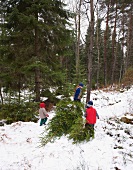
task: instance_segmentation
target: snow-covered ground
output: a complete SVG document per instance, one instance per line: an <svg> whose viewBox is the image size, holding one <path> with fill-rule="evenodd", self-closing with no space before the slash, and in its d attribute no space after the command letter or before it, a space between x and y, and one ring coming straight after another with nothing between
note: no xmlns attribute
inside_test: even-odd
<svg viewBox="0 0 133 170"><path fill-rule="evenodd" d="M69 142L66 136L62 136L60 140L57 140L53 143L49 143L44 147L40 147L40 138L45 130L46 126L39 127L39 119L38 123L28 122L17 122L10 125L5 125L0 127L0 170L133 170L133 125L124 123L118 120L127 113L132 113L127 115L131 119L133 119L133 88L121 93L117 91L111 91L105 92L101 90L97 91L92 91L91 95L91 99L94 103L94 107L95 107L100 117L97 121L95 128L95 138L87 143L85 142L79 144L73 145L71 139ZM48 121L52 118L55 113L53 110L49 114L50 116Z"/></svg>

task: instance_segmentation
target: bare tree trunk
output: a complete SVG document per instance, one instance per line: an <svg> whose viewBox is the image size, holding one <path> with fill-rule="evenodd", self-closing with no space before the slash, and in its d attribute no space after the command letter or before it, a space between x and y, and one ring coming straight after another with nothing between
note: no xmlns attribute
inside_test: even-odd
<svg viewBox="0 0 133 170"><path fill-rule="evenodd" d="M115 14L115 18L114 29L112 35L112 71L111 80L111 84L115 83L114 82L114 75L115 71L116 59L116 28L117 14L117 0L116 3L116 7Z"/></svg>
<svg viewBox="0 0 133 170"><path fill-rule="evenodd" d="M80 74L79 72L80 68L79 70L80 62L80 49L79 51L80 43L80 39L81 29L80 31L81 23L81 10L82 0L80 0L79 3L78 9L77 10L77 14L78 20L75 19L76 27L76 79L78 83L79 79L79 74Z"/></svg>
<svg viewBox="0 0 133 170"><path fill-rule="evenodd" d="M97 69L97 81L96 82L97 86L95 87L99 88L99 78L100 64L100 54L99 41L99 33L98 20L99 19L98 14L98 6L97 8L97 50L98 54L97 58L98 56L97 60L98 58Z"/></svg>
<svg viewBox="0 0 133 170"><path fill-rule="evenodd" d="M104 82L105 88L107 85L107 43L108 33L109 25L108 27L109 17L109 4L108 2L107 11L106 24L106 29L104 35Z"/></svg>
<svg viewBox="0 0 133 170"><path fill-rule="evenodd" d="M129 19L128 30L127 45L127 52L125 66L125 71L130 67L132 67L133 65L132 61L133 61L132 59L131 61L131 57L133 57L133 49L132 51L133 47L133 35L132 37L133 33L133 17L132 13L133 13L132 11L133 7L133 2L131 5L131 10L129 14Z"/></svg>
<svg viewBox="0 0 133 170"><path fill-rule="evenodd" d="M3 99L1 87L0 88L0 95L2 104L3 106Z"/></svg>
<svg viewBox="0 0 133 170"><path fill-rule="evenodd" d="M36 67L35 70L35 90L36 96L35 101L38 102L40 101L40 82L41 84L40 79L40 71L39 67ZM35 31L35 55L37 60L39 60L39 56L38 43L38 29L36 26ZM36 16L38 20L38 13Z"/></svg>
<svg viewBox="0 0 133 170"><path fill-rule="evenodd" d="M122 72L122 68L123 70L122 66L122 64L120 70L119 82L119 88L121 86L120 83L121 84Z"/></svg>
<svg viewBox="0 0 133 170"><path fill-rule="evenodd" d="M87 82L87 96L86 101L87 103L90 99L90 96L92 84L92 66L93 50L93 45L94 41L93 43L94 33L94 11L93 0L90 0L90 19L91 17L90 24L90 44L88 48L88 54L87 52L88 62L88 67Z"/></svg>
<svg viewBox="0 0 133 170"><path fill-rule="evenodd" d="M35 101L38 102L40 101L40 70L41 69L37 68L35 70L35 90L36 96Z"/></svg>
<svg viewBox="0 0 133 170"><path fill-rule="evenodd" d="M123 14L122 19L122 40L123 38L122 43L122 49L123 57L122 55L123 65L124 63L125 53L124 49L125 35L124 37L125 33L125 28L124 27L125 23L124 12L124 3L122 6L122 16ZM122 73L122 69L121 68L120 77L120 81L121 83L121 79L122 75L121 77ZM123 69L124 71L125 69L125 65Z"/></svg>
<svg viewBox="0 0 133 170"><path fill-rule="evenodd" d="M21 97L21 75L19 75L18 90L18 94L19 92L18 99L20 105Z"/></svg>

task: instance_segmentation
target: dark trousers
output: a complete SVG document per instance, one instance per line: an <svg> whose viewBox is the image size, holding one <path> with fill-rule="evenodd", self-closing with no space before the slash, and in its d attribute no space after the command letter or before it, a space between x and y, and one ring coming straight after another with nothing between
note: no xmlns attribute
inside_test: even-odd
<svg viewBox="0 0 133 170"><path fill-rule="evenodd" d="M81 101L80 99L74 99L74 101L82 102Z"/></svg>
<svg viewBox="0 0 133 170"><path fill-rule="evenodd" d="M44 123L44 126L47 120L47 116L46 118L41 119L40 124L41 127Z"/></svg>
<svg viewBox="0 0 133 170"><path fill-rule="evenodd" d="M86 123L85 126L85 127L88 131L90 135L90 137L94 137L94 124L90 124Z"/></svg>

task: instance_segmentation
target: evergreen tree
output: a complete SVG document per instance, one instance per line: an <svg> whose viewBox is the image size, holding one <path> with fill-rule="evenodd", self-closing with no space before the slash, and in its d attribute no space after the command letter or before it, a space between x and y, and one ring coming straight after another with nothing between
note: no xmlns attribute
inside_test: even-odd
<svg viewBox="0 0 133 170"><path fill-rule="evenodd" d="M61 67L60 58L65 55L69 48L67 48L71 42L71 38L72 34L68 27L70 25L68 21L70 16L70 13L64 9L65 4L64 4L59 0L54 1L50 0L20 0L19 2L15 0L4 1L2 0L2 10L5 10L4 25L4 30L2 33L3 42L2 49L8 47L7 53L4 53L3 58L7 58L8 62L10 61L10 70L13 69L12 75L17 73L18 77L16 75L15 79L18 84L28 83L32 84L35 82L36 101L40 101L40 92L41 88L53 85L58 85L65 81L65 71L63 67ZM19 82L20 78L24 80L23 82ZM25 79L22 78L25 77Z"/></svg>

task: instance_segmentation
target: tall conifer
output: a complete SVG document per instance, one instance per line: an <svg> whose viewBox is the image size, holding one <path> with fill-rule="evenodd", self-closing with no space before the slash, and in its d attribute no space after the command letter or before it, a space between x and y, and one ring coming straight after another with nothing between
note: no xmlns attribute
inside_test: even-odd
<svg viewBox="0 0 133 170"><path fill-rule="evenodd" d="M9 47L8 53L6 53L7 58L11 58L10 64L12 63L14 69L14 73L19 73L18 77L23 78L21 77L26 77L25 82L26 80L29 82L34 80L35 84L36 101L40 101L40 93L41 87L45 86L49 86L53 84L61 83L64 81L64 77L63 73L65 69L61 67L60 58L64 55L66 50L70 50L68 47L70 43L71 31L68 29L69 25L69 21L70 13L64 9L65 4L63 4L61 0L55 0L57 1L49 0L22 0L18 1L14 0L4 1L2 0L2 9L6 10L4 18L5 36L9 41L4 42L3 47L8 45ZM19 81L16 76L16 80Z"/></svg>

